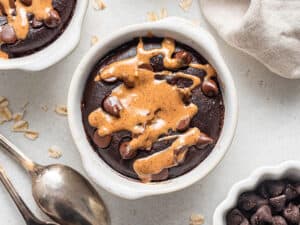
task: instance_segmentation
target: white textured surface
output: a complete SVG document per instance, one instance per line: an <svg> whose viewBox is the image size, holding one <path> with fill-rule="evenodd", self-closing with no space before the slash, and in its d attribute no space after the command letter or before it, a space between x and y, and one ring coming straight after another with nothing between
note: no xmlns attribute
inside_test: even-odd
<svg viewBox="0 0 300 225"><path fill-rule="evenodd" d="M226 157L221 163L207 178L185 190L172 194L133 201L122 200L101 190L100 191L111 212L112 225L188 225L188 217L193 213L202 213L206 218L206 225L211 225L213 212L218 203L223 199L233 183L247 176L254 168L264 165L276 164L287 159L300 159L299 147L300 121L300 81L290 81L274 75L256 61L233 49L217 38L222 52L233 74L239 94L240 110L240 118L236 137ZM12 107L16 111L25 101L29 101L27 118L32 128L40 131L41 137L33 142L23 138L20 134L10 133L10 124L0 126L0 131L14 141L29 156L40 163L51 163L60 162L70 165L83 173L79 155L72 141L66 119L53 113L54 104L66 103L68 88L74 69L80 59L90 46L90 37L96 34L100 38L108 33L128 24L144 21L146 17L146 12L152 10L158 11L163 7L167 8L170 15L180 16L194 20L199 19L202 27L207 25L200 14L198 3L194 0L192 8L187 14L179 8L176 0L106 0L108 8L104 11L95 11L89 7L82 34L82 39L79 46L73 54L57 65L45 71L32 74L18 71L0 72L0 94L9 97ZM31 190L29 178L24 171L0 151L0 164L4 166L13 182L25 200L35 212L39 212L31 197ZM1 224L18 225L25 224L5 190L0 186L0 212ZM63 157L58 160L48 158L47 149L53 145L59 145L63 150ZM40 109L40 104L46 104L50 107L47 114Z"/></svg>

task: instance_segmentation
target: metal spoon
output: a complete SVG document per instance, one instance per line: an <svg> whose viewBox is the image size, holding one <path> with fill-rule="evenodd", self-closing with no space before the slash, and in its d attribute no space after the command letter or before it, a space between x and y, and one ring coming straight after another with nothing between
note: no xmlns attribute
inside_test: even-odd
<svg viewBox="0 0 300 225"><path fill-rule="evenodd" d="M71 168L63 165L58 164L46 166L42 166L32 161L28 158L14 145L3 136L0 133L0 145L30 173L32 180L32 191L34 199L43 212L55 221L62 225L110 225L110 220L109 215L105 206L102 200L96 191L87 179Z"/></svg>
<svg viewBox="0 0 300 225"><path fill-rule="evenodd" d="M8 178L3 168L0 165L0 179L3 184L10 195L14 201L23 217L26 222L27 225L58 225L57 223L51 222L45 222L40 220L33 215L33 214L21 198L17 192Z"/></svg>

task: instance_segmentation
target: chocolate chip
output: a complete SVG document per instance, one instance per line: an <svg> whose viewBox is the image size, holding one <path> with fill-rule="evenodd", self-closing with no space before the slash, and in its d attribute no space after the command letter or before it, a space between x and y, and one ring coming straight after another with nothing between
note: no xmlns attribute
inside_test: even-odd
<svg viewBox="0 0 300 225"><path fill-rule="evenodd" d="M291 203L290 203L286 209L284 209L283 214L283 215L287 221L294 224L299 223L300 217L300 213L299 208L295 205Z"/></svg>
<svg viewBox="0 0 300 225"><path fill-rule="evenodd" d="M286 199L286 195L279 195L281 196L274 197L269 199L269 202L272 207L273 210L279 212L283 210L285 206L287 198Z"/></svg>
<svg viewBox="0 0 300 225"><path fill-rule="evenodd" d="M5 16L0 16L0 26L2 26L6 24L7 24L8 20L7 22L7 17Z"/></svg>
<svg viewBox="0 0 300 225"><path fill-rule="evenodd" d="M135 157L136 156L136 152L135 150L131 150L129 147L129 141L125 141L127 142L122 142L120 146L119 147L119 151L122 158L123 159L131 159Z"/></svg>
<svg viewBox="0 0 300 225"><path fill-rule="evenodd" d="M43 22L38 20L35 18L34 17L31 23L32 27L36 29L37 29L43 26Z"/></svg>
<svg viewBox="0 0 300 225"><path fill-rule="evenodd" d="M12 16L16 16L17 14L17 12L15 8L13 9L11 9L10 13Z"/></svg>
<svg viewBox="0 0 300 225"><path fill-rule="evenodd" d="M256 194L252 192L246 192L241 195L238 200L238 205L240 209L247 211L253 210L257 210L260 206L267 204L268 202L267 200L262 198Z"/></svg>
<svg viewBox="0 0 300 225"><path fill-rule="evenodd" d="M96 130L93 136L93 142L100 148L107 148L110 144L112 139L112 135L107 135L102 137L100 136L99 135L97 131Z"/></svg>
<svg viewBox="0 0 300 225"><path fill-rule="evenodd" d="M267 190L270 196L270 197L274 197L278 196L282 194L284 190L286 185L285 186L285 182L281 181L270 181L266 183Z"/></svg>
<svg viewBox="0 0 300 225"><path fill-rule="evenodd" d="M169 75L165 77L166 80L168 84L173 85L175 85L177 83L178 79L176 76Z"/></svg>
<svg viewBox="0 0 300 225"><path fill-rule="evenodd" d="M244 219L241 223L240 225L249 225L250 224L247 218L244 218Z"/></svg>
<svg viewBox="0 0 300 225"><path fill-rule="evenodd" d="M128 88L133 88L135 86L134 79L133 77L127 77L123 79L123 81L124 85Z"/></svg>
<svg viewBox="0 0 300 225"><path fill-rule="evenodd" d="M51 11L50 9L48 16L44 21L45 25L50 28L54 28L58 26L61 22L61 20L60 16L57 11L52 9Z"/></svg>
<svg viewBox="0 0 300 225"><path fill-rule="evenodd" d="M290 184L288 184L287 183L286 188L284 192L286 196L287 200L291 200L296 198L297 196L298 198L298 193L295 187Z"/></svg>
<svg viewBox="0 0 300 225"><path fill-rule="evenodd" d="M153 71L153 69L151 65L149 64L144 64L146 63L139 65L139 68L142 69Z"/></svg>
<svg viewBox="0 0 300 225"><path fill-rule="evenodd" d="M281 216L274 216L272 219L272 225L287 225L287 223L285 219Z"/></svg>
<svg viewBox="0 0 300 225"><path fill-rule="evenodd" d="M168 169L163 169L160 173L156 174L153 174L152 177L152 181L162 181L167 179L169 175L169 173Z"/></svg>
<svg viewBox="0 0 300 225"><path fill-rule="evenodd" d="M192 62L192 58L193 59L191 54L185 51L181 50L181 51L176 52L174 56L175 58L179 60L182 66L187 66Z"/></svg>
<svg viewBox="0 0 300 225"><path fill-rule="evenodd" d="M9 0L9 7L13 9L15 9L16 8L15 1L16 0Z"/></svg>
<svg viewBox="0 0 300 225"><path fill-rule="evenodd" d="M32 13L27 13L26 16L27 14L27 18L29 21L33 20L34 16L34 14Z"/></svg>
<svg viewBox="0 0 300 225"><path fill-rule="evenodd" d="M251 220L251 224L254 225L259 225L267 223L272 223L272 215L270 207L266 205L262 205L256 212L256 213L252 215Z"/></svg>
<svg viewBox="0 0 300 225"><path fill-rule="evenodd" d="M227 225L240 225L242 224L244 220L246 220L245 216L241 213L241 211L237 209L234 209L230 211L226 217L226 219Z"/></svg>
<svg viewBox="0 0 300 225"><path fill-rule="evenodd" d="M191 119L190 117L187 117L179 121L178 125L177 126L177 130L181 132L184 131L186 131L189 127Z"/></svg>
<svg viewBox="0 0 300 225"><path fill-rule="evenodd" d="M0 38L2 41L3 42L9 44L15 43L17 40L16 34L14 28L12 26L8 25L4 25L2 28L1 32L0 33Z"/></svg>
<svg viewBox="0 0 300 225"><path fill-rule="evenodd" d="M116 117L118 117L120 116L120 112L122 109L123 108L121 103L117 97L113 96L109 96L105 98L103 102L103 107L106 112Z"/></svg>
<svg viewBox="0 0 300 225"><path fill-rule="evenodd" d="M266 182L263 182L258 188L258 192L262 197L266 199L269 198L269 194L267 190L267 187Z"/></svg>
<svg viewBox="0 0 300 225"><path fill-rule="evenodd" d="M297 191L297 192L300 196L300 183L296 183L294 186Z"/></svg>
<svg viewBox="0 0 300 225"><path fill-rule="evenodd" d="M201 133L198 139L198 142L196 146L197 148L202 149L206 147L208 145L213 143L213 139L207 135L203 133Z"/></svg>
<svg viewBox="0 0 300 225"><path fill-rule="evenodd" d="M155 56L150 59L150 63L152 67L155 72L163 71L164 70L163 55L158 55L156 56Z"/></svg>
<svg viewBox="0 0 300 225"><path fill-rule="evenodd" d="M116 81L117 81L117 77L112 77L104 79L103 80L108 83L112 83Z"/></svg>
<svg viewBox="0 0 300 225"><path fill-rule="evenodd" d="M217 85L215 81L210 79L208 80L204 80L204 82L202 84L202 90L205 95L209 97L211 97L216 96L219 92L218 86Z"/></svg>
<svg viewBox="0 0 300 225"><path fill-rule="evenodd" d="M32 4L32 0L20 0L24 5L29 6Z"/></svg>

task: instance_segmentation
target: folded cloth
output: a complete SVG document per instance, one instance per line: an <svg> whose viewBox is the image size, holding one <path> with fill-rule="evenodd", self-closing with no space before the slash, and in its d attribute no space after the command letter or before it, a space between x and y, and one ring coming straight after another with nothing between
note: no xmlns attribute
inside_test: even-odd
<svg viewBox="0 0 300 225"><path fill-rule="evenodd" d="M300 78L300 0L200 0L201 6L203 13L207 19L223 39L231 45L253 56L275 73L281 76L292 79Z"/></svg>

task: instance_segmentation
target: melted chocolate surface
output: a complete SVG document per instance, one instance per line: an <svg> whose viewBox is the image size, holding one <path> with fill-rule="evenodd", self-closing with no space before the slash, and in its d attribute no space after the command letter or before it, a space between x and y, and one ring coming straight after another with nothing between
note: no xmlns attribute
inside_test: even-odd
<svg viewBox="0 0 300 225"><path fill-rule="evenodd" d="M122 158L119 152L119 147L122 142L130 140L132 135L127 131L121 131L113 134L112 140L109 146L104 149L98 147L93 141L93 136L96 128L90 126L88 118L93 111L102 106L103 100L110 95L112 90L121 84L119 80L113 83L102 81L95 82L94 80L100 69L114 62L129 58L136 55L136 47L139 41L137 38L111 51L96 64L88 78L82 101L82 118L88 140L101 158L114 169L124 175L135 179L139 179L133 168L133 164L135 160L146 157L155 153L163 150L170 146L174 140L167 140L154 143L151 151L138 151L136 156L132 159L126 160ZM192 97L188 100L198 106L198 111L190 123L190 127L196 127L209 136L214 139L213 144L210 144L203 149L199 149L195 146L190 146L185 159L179 166L170 168L168 179L177 177L191 170L204 160L210 153L213 149L220 135L221 130L223 126L224 114L224 108L221 90L216 96L210 97L205 96L199 85L192 92ZM186 45L176 42L176 48L175 52L184 51L188 52L192 57L192 63L203 64L208 63L201 55ZM160 48L163 38L143 38L145 50ZM204 70L186 67L173 72L182 72L196 76L203 80L206 74ZM162 60L162 55L154 56L151 60L151 64L155 72L159 72L165 70ZM183 78L176 80L175 86L187 87L191 85L191 81ZM180 134L176 131L170 131L169 135L174 134ZM217 79L212 78L218 83ZM161 79L158 75L157 79Z"/></svg>

